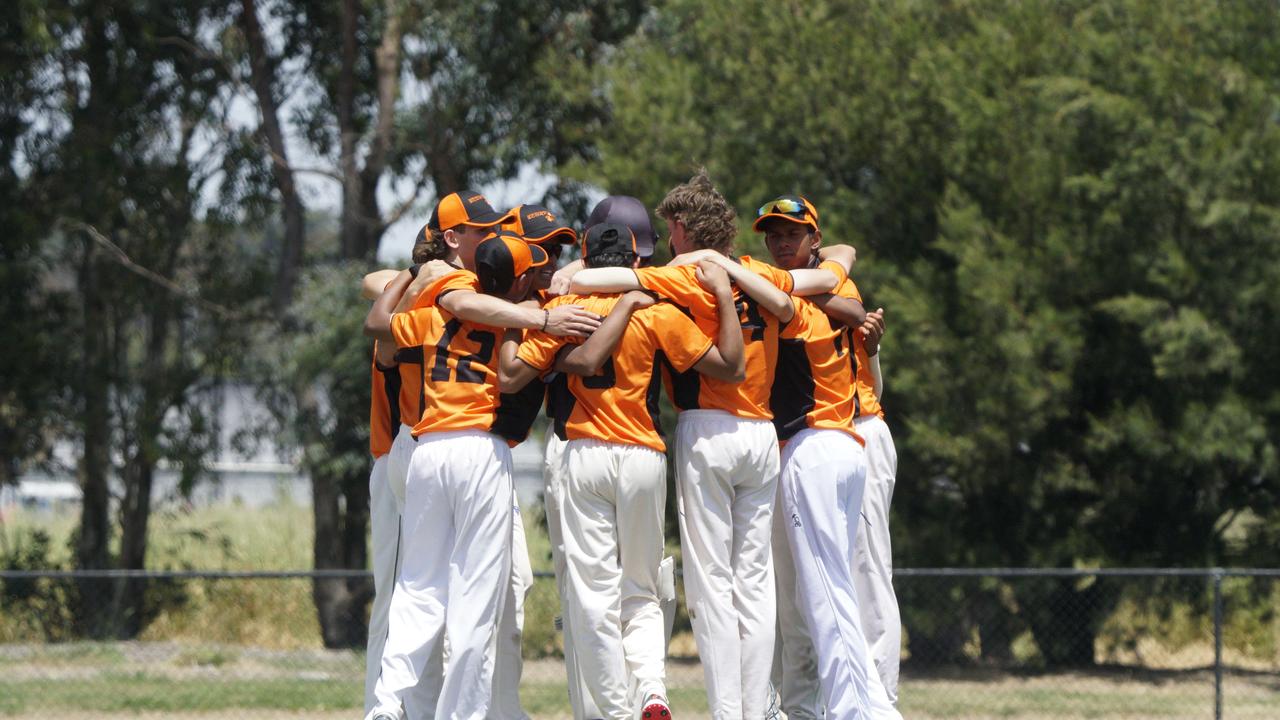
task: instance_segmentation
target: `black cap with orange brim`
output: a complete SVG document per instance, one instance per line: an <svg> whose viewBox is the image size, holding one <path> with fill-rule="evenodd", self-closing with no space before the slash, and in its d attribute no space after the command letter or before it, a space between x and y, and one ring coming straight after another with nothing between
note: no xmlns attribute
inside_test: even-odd
<svg viewBox="0 0 1280 720"><path fill-rule="evenodd" d="M462 225L477 227L492 227L508 220L510 213L498 213L481 194L473 191L462 191L448 194L437 203L426 226L432 230L446 230Z"/></svg>
<svg viewBox="0 0 1280 720"><path fill-rule="evenodd" d="M553 240L565 244L574 244L577 240L577 232L548 209L543 206L534 204L523 204L511 209L508 213L510 217L501 227L520 236L530 243L541 243Z"/></svg>
<svg viewBox="0 0 1280 720"><path fill-rule="evenodd" d="M484 293L492 295L505 295L517 279L531 269L546 264L550 259L545 250L508 231L498 230L481 241L476 248L474 261L477 275Z"/></svg>
<svg viewBox="0 0 1280 720"><path fill-rule="evenodd" d="M754 231L760 232L762 223L770 218L777 218L796 223L810 225L814 230L818 230L818 213L815 207L804 197L797 195L784 195L770 201L759 208L757 212L757 216L752 226Z"/></svg>

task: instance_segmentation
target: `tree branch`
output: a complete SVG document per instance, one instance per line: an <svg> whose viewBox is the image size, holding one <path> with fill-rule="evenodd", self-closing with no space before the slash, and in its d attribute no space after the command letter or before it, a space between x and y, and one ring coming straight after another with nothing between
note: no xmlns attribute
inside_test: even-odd
<svg viewBox="0 0 1280 720"><path fill-rule="evenodd" d="M77 220L61 217L58 222L71 228L84 232L109 254L115 261L126 269L179 296L192 301L224 318L244 317L235 311L222 305L203 299L195 292L160 274L134 262L125 251L115 244L94 226Z"/></svg>

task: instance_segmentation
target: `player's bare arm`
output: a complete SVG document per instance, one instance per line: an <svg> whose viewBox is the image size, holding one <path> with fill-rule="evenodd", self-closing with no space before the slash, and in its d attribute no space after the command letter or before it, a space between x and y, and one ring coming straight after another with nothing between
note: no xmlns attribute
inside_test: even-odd
<svg viewBox="0 0 1280 720"><path fill-rule="evenodd" d="M395 307L403 296L413 278L407 270L396 275L374 302L366 319L364 327L364 334L394 347L395 343L391 328L391 318Z"/></svg>
<svg viewBox="0 0 1280 720"><path fill-rule="evenodd" d="M574 305L563 305L549 310L520 306L499 298L466 290L454 290L437 299L438 305L456 317L472 323L512 329L538 329L555 336L586 337L598 327L601 321L599 316Z"/></svg>
<svg viewBox="0 0 1280 720"><path fill-rule="evenodd" d="M756 301L763 309L772 314L785 324L794 316L794 306L790 296L765 278L727 257L716 253L716 257L709 258L705 261L711 262L723 269L740 290ZM832 281L836 280L834 274L827 271L822 271L832 275Z"/></svg>
<svg viewBox="0 0 1280 720"><path fill-rule="evenodd" d="M856 249L852 246L845 244L821 247L818 251L819 260L823 262L830 261L836 262L842 266L847 274L851 273L853 267L856 263Z"/></svg>
<svg viewBox="0 0 1280 720"><path fill-rule="evenodd" d="M862 304L854 299L832 294L812 295L808 299L816 305L830 318L839 322L849 328L861 328L867 318L867 314Z"/></svg>
<svg viewBox="0 0 1280 720"><path fill-rule="evenodd" d="M522 339L522 333L518 330L507 330L504 334L502 343L499 349L499 388L501 393L514 393L522 389L539 375L539 370L520 360L517 356L517 352Z"/></svg>
<svg viewBox="0 0 1280 720"><path fill-rule="evenodd" d="M745 356L741 328L728 275L720 265L704 260L698 264L696 275L699 282L713 293L716 299L719 324L716 343L694 366L695 370L707 376L727 382L737 383L745 380Z"/></svg>
<svg viewBox="0 0 1280 720"><path fill-rule="evenodd" d="M790 271L793 281L792 294L798 296L810 296L834 291L839 281L835 273L822 268L803 268ZM817 254L821 262L832 261L842 266L847 276L856 260L856 249L845 244L820 248Z"/></svg>
<svg viewBox="0 0 1280 720"><path fill-rule="evenodd" d="M622 296L598 328L586 341L569 349L558 356L555 368L560 371L583 376L592 376L597 374L614 351L621 339L632 314L637 310L652 305L655 301L651 295L642 291L631 291Z"/></svg>
<svg viewBox="0 0 1280 720"><path fill-rule="evenodd" d="M792 295L805 297L818 294L833 292L839 281L839 277L832 271L821 268L803 268L789 271L793 281Z"/></svg>
<svg viewBox="0 0 1280 720"><path fill-rule="evenodd" d="M361 281L361 297L366 300L376 300L390 283L399 273L408 271L399 271L392 269L383 269L366 274Z"/></svg>
<svg viewBox="0 0 1280 720"><path fill-rule="evenodd" d="M441 260L433 260L419 266L417 274L395 309L395 312L403 312L412 308L417 299L426 288L437 279L458 269Z"/></svg>
<svg viewBox="0 0 1280 720"><path fill-rule="evenodd" d="M634 271L630 268L614 267L601 267L585 269L573 275L570 288L572 293L579 294L608 293L619 293L643 289Z"/></svg>
<svg viewBox="0 0 1280 720"><path fill-rule="evenodd" d="M377 363L381 368L386 369L396 366L398 362L395 357L398 348L394 342L379 342L375 344L375 359Z"/></svg>
<svg viewBox="0 0 1280 720"><path fill-rule="evenodd" d="M667 267L672 267L690 264L695 264L702 260L711 259L715 256L724 257L723 254L711 249L698 249L678 255L666 264Z"/></svg>

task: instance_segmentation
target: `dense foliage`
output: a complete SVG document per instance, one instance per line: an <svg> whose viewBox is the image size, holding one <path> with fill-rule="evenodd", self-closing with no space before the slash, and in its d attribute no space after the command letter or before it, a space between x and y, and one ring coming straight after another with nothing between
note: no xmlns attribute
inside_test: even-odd
<svg viewBox="0 0 1280 720"><path fill-rule="evenodd" d="M426 200L438 193L512 177L527 162L557 176L547 201L580 216L587 186L636 195L653 204L696 165L706 165L744 219L740 248L760 252L746 225L753 208L775 194L800 191L818 203L828 241L851 242L860 249L855 278L872 304L886 307L886 404L901 456L893 531L899 565L1105 566L1271 564L1280 537L1280 11L1274 3L672 0L430 4L416 0L18 1L0 10L0 206L4 385L0 387L0 482L46 460L55 438L72 438L87 495L76 561L82 567L142 567L151 470L163 460L187 467L192 483L216 433L210 421L211 384L251 374L262 380L315 485L318 568L364 562L362 410L367 345L353 334L360 314L352 285L338 286L368 263L386 228L406 207L384 207L377 186L398 182ZM1089 639L1056 635L1053 620L1017 608L1089 605L1100 619L1117 598L1098 584L1021 583L1016 597L999 588L976 588L951 601L970 616L1029 630L1050 662L1086 662L1093 656ZM335 627L367 597L367 586L317 588L329 644L359 643L359 633ZM305 191L301 179L318 176L342 189L331 222ZM965 639L941 622L911 639L953 654ZM119 515L108 517L107 476L126 487ZM923 600L903 599L926 629L933 609ZM110 632L136 633L140 618L112 625Z"/></svg>
<svg viewBox="0 0 1280 720"><path fill-rule="evenodd" d="M600 161L579 166L581 176L652 199L704 162L744 215L769 197L798 190L818 203L829 239L852 242L862 250L855 278L875 304L886 306L891 329L884 351L888 410L901 458L894 527L897 560L912 566L1127 566L1274 563L1258 552L1279 517L1280 372L1280 18L1275 6L1186 2L772 2L749 0L670 1L601 75L614 114L600 141ZM1095 587L1056 583L1025 589L1027 606L1086 605L1104 613L1112 600ZM1089 662L1092 640L1054 637L1050 621L1026 617L1050 661Z"/></svg>

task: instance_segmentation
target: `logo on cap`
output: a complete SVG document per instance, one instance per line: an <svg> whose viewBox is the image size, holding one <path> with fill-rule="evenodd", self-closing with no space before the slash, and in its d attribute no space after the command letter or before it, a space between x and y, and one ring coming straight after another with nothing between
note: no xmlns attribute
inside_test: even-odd
<svg viewBox="0 0 1280 720"><path fill-rule="evenodd" d="M491 227L507 221L510 214L497 213L482 194L472 191L462 191L447 195L436 204L428 222L428 228L432 230L447 230L462 225L477 227Z"/></svg>
<svg viewBox="0 0 1280 720"><path fill-rule="evenodd" d="M559 219L548 209L539 205L525 204L514 208L509 212L511 219L504 223L503 228L522 237L528 242L539 243L553 239L566 244L574 244L577 240L577 234L573 229Z"/></svg>

